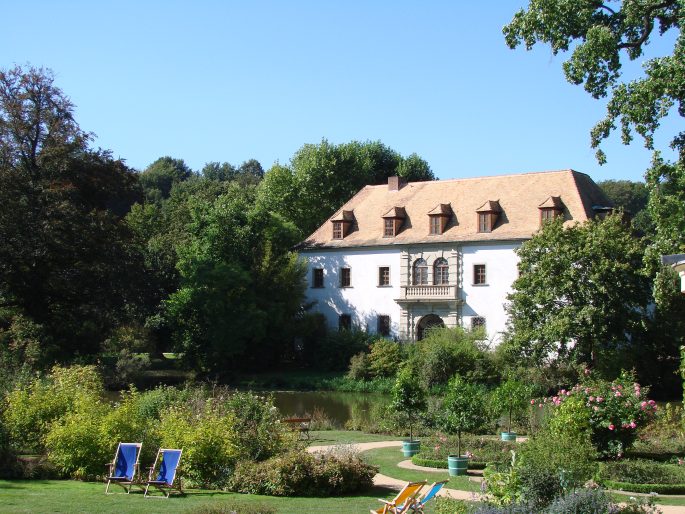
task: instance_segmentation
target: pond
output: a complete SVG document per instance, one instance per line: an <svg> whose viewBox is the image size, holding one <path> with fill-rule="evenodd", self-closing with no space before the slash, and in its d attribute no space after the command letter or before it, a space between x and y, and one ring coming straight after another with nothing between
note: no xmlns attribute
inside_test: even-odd
<svg viewBox="0 0 685 514"><path fill-rule="evenodd" d="M322 412L338 427L342 428L348 420L353 419L368 420L373 409L378 409L389 402L389 397L385 395L368 393L325 392L321 391L310 392L288 391L278 391L268 393L273 395L275 405L284 416L301 416L305 414L312 415L315 410Z"/></svg>

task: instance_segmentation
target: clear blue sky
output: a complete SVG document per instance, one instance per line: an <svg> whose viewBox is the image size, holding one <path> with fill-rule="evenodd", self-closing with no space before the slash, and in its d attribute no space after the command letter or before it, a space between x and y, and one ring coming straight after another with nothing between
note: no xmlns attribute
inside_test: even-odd
<svg viewBox="0 0 685 514"><path fill-rule="evenodd" d="M562 56L554 57L546 46L530 51L507 49L500 31L525 0L499 0L495 2L439 1L170 1L2 1L3 24L0 34L0 67L29 63L53 69L57 83L76 105L76 117L82 128L96 134L95 144L126 160L129 165L140 170L162 155L182 158L195 170L210 160L237 163L256 157L267 170L276 160L285 164L300 146L326 138L335 144L355 140L379 140L405 155L415 152L427 160L439 179L554 169L575 168L597 179L641 179L651 157L637 139L630 148L623 146L615 135L605 147L610 162L600 168L589 145L589 129L602 115L604 107L581 89L565 82L561 70ZM664 49L653 44L653 55Z"/></svg>

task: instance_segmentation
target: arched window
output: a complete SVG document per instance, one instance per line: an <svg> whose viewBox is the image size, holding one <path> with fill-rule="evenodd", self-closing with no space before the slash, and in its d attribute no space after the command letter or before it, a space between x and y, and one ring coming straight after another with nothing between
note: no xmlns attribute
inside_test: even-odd
<svg viewBox="0 0 685 514"><path fill-rule="evenodd" d="M449 266L447 260L443 258L438 258L434 264L434 285L447 285L449 282Z"/></svg>
<svg viewBox="0 0 685 514"><path fill-rule="evenodd" d="M428 284L428 266L425 260L421 258L415 261L413 267L413 285L424 285Z"/></svg>

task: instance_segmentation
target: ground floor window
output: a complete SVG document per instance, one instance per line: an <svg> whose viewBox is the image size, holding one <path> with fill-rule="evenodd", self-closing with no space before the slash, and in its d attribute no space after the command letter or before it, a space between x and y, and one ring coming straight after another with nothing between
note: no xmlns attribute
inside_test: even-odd
<svg viewBox="0 0 685 514"><path fill-rule="evenodd" d="M480 328L486 329L486 319L483 317L476 316L478 317L472 317L471 320L471 329L474 330Z"/></svg>
<svg viewBox="0 0 685 514"><path fill-rule="evenodd" d="M352 328L352 324L351 315L349 314L341 314L339 317L339 330L349 330Z"/></svg>
<svg viewBox="0 0 685 514"><path fill-rule="evenodd" d="M377 321L377 333L382 336L390 336L390 316L386 315L379 315Z"/></svg>

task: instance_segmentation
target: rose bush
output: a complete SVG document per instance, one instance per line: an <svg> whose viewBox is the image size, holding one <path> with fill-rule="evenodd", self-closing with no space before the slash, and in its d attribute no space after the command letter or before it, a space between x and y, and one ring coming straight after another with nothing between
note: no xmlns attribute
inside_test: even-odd
<svg viewBox="0 0 685 514"><path fill-rule="evenodd" d="M560 430L582 431L589 430L592 443L602 457L620 458L636 439L638 429L646 424L653 416L657 409L656 402L647 398L648 390L635 381L633 375L624 371L618 378L610 382L589 377L583 382L568 390L562 389L553 397L531 402L542 407L546 404L552 404L555 408L550 424ZM568 412L573 411L574 424L568 424L556 421L567 416Z"/></svg>

